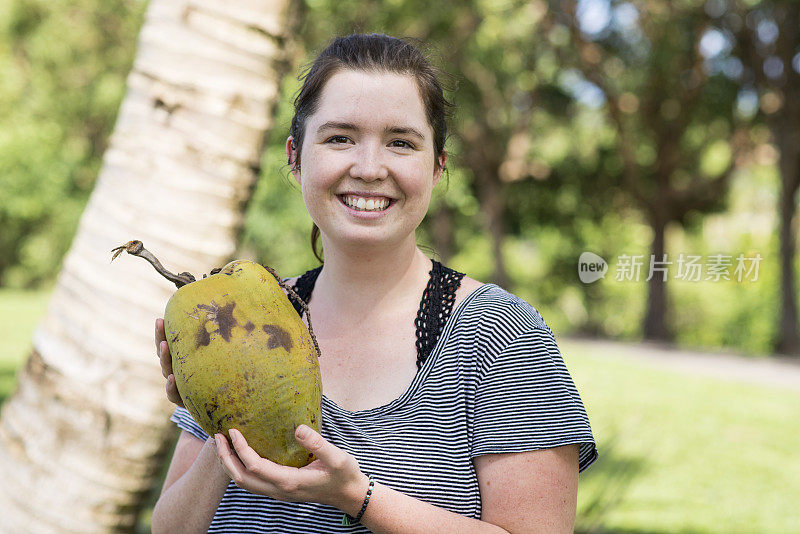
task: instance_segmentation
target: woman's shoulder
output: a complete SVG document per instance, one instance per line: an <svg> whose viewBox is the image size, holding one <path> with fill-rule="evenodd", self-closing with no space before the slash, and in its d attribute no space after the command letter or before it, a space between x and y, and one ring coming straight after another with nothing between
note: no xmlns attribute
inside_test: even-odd
<svg viewBox="0 0 800 534"><path fill-rule="evenodd" d="M465 275L462 279L459 287L456 291L453 307L455 309L469 296L478 289L485 284L479 281Z"/></svg>
<svg viewBox="0 0 800 534"><path fill-rule="evenodd" d="M538 309L522 298L498 285L491 283L482 283L470 278L465 285L462 281L463 295L462 300L470 299L462 313L468 321L472 319L486 329L508 329L529 331L540 329L551 333L550 329ZM459 300L457 295L455 307L458 307Z"/></svg>

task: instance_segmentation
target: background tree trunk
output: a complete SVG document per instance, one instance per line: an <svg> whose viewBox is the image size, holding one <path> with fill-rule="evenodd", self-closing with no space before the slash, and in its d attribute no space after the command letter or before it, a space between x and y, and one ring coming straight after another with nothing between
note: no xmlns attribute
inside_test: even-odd
<svg viewBox="0 0 800 534"><path fill-rule="evenodd" d="M503 245L506 234L503 222L504 203L502 197L502 185L497 177L489 171L487 166L486 171L476 170L477 190L481 205L482 222L491 241L492 259L493 268L491 281L503 288L509 288L509 279L503 254Z"/></svg>
<svg viewBox="0 0 800 534"><path fill-rule="evenodd" d="M647 310L643 325L643 335L646 340L671 341L672 337L667 324L667 312L669 308L667 300L667 291L666 281L662 272L656 270L648 282L648 289ZM665 261L665 234L666 224L662 218L657 215L653 215L651 225L654 234L651 246L651 258L645 258L642 267L645 278L649 273L651 261L655 262L656 268L666 266L660 262Z"/></svg>
<svg viewBox="0 0 800 534"><path fill-rule="evenodd" d="M455 251L455 228L452 210L443 202L433 215L433 234L432 238L435 251L439 256L439 261L446 265L452 257Z"/></svg>
<svg viewBox="0 0 800 534"><path fill-rule="evenodd" d="M800 116L800 75L790 67L800 39L800 5L788 4L779 20L780 34L777 53L786 66L786 81L782 88L783 107L771 120L773 135L780 152L779 168L781 175L781 194L779 199L781 288L781 312L776 352L800 357L800 334L798 330L798 316L795 267L797 234L796 221L797 192L800 187L800 134L797 127Z"/></svg>
<svg viewBox="0 0 800 534"><path fill-rule="evenodd" d="M98 180L61 271L46 316L35 332L31 356L18 377L18 390L4 405L0 422L0 526L1 532L74 532L84 534L132 529L142 500L153 481L172 431L168 418L171 408L163 393L164 386L153 345L153 325L174 289L141 260L121 258L109 266L110 249L131 239L140 239L171 269L201 275L222 264L233 254L242 208L252 189L286 61L284 47L292 17L287 0L213 2L206 0L151 0L140 36L136 59L128 80L128 87Z"/></svg>

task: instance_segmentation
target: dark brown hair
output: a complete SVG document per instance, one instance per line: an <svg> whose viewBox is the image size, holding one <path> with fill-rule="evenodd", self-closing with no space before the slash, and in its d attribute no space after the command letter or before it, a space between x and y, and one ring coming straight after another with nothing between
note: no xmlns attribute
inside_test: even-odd
<svg viewBox="0 0 800 534"><path fill-rule="evenodd" d="M344 69L405 74L415 77L428 122L432 129L436 169L439 165L439 157L443 154L447 131L446 121L452 106L444 96L439 77L441 71L432 66L420 49L406 40L382 34L354 34L349 36L335 38L301 74L302 86L294 102L295 113L291 125L291 133L297 152L293 167L299 168L307 118L317 110L324 85L334 74ZM312 250L319 261L323 262L318 243L319 229L315 223L312 228L311 239Z"/></svg>

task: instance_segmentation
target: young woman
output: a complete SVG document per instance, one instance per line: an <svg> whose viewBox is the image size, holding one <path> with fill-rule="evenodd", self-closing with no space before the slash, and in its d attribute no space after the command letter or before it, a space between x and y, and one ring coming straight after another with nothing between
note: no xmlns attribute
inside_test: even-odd
<svg viewBox="0 0 800 534"><path fill-rule="evenodd" d="M483 284L429 259L416 245L415 235L445 166L446 102L433 68L417 48L402 40L374 34L337 38L321 53L305 76L285 151L324 250L324 265L290 281L309 304L318 343L324 396L321 435L301 424L295 439L318 459L301 469L280 466L258 456L238 432L231 430L232 449L223 435L207 436L180 405L161 319L156 320L156 340L170 400L179 405L172 418L182 430L152 521L154 532L389 532L393 533L498 532L571 532L575 518L578 474L597 458L588 418L548 326L532 306L494 284ZM353 524L342 524L345 513Z"/></svg>

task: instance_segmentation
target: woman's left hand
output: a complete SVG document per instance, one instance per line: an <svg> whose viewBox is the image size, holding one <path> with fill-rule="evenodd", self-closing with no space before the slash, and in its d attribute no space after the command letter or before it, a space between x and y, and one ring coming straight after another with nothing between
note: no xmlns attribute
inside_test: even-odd
<svg viewBox="0 0 800 534"><path fill-rule="evenodd" d="M307 450L316 456L316 460L302 468L284 466L261 457L248 445L243 435L235 428L229 431L233 445L233 451L223 433L215 435L218 456L224 468L237 486L251 492L270 496L281 501L302 502L315 502L331 505L351 515L357 515L369 485L368 477L361 472L355 457L327 441L317 432L306 425L300 425L295 432L295 440Z"/></svg>

